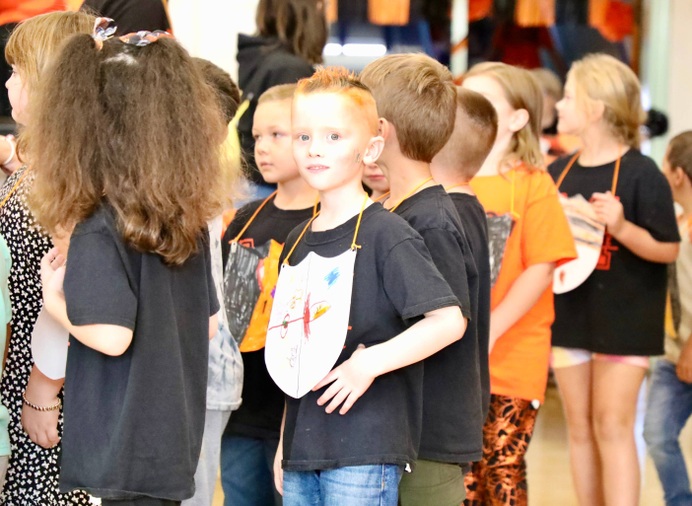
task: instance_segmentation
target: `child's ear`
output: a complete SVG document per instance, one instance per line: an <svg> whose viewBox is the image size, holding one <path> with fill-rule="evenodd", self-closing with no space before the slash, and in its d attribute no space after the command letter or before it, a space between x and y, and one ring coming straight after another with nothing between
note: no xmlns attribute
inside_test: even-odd
<svg viewBox="0 0 692 506"><path fill-rule="evenodd" d="M510 120L508 124L509 128L512 132L517 132L526 126L530 119L530 116L527 110L522 108L514 110L510 116Z"/></svg>
<svg viewBox="0 0 692 506"><path fill-rule="evenodd" d="M672 179L675 186L682 186L686 180L690 181L684 170L680 167L676 167L672 169Z"/></svg>
<svg viewBox="0 0 692 506"><path fill-rule="evenodd" d="M379 136L373 137L369 140L367 145L362 159L365 164L374 164L378 159L383 151L385 142L383 137L381 135L377 135Z"/></svg>
<svg viewBox="0 0 692 506"><path fill-rule="evenodd" d="M381 138L386 139L390 132L391 126L391 124L384 118L379 118L378 121L378 136L383 137Z"/></svg>

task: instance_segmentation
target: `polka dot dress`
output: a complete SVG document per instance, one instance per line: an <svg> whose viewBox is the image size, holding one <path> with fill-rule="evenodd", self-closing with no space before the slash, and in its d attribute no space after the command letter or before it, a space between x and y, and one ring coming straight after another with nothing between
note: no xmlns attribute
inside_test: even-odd
<svg viewBox="0 0 692 506"><path fill-rule="evenodd" d="M33 443L24 432L21 425L22 395L26 387L33 362L31 351L31 334L42 303L40 276L40 261L52 246L50 238L39 228L28 211L25 199L32 175L28 174L0 210L0 232L8 244L13 259L9 280L9 291L12 307L11 334L7 359L0 387L4 404L10 412L9 429L12 453L0 504L22 506L89 505L89 499L87 493L58 494L58 485L60 445L52 449L44 449ZM0 190L1 203L27 169L22 167L7 180ZM62 434L62 412L58 431Z"/></svg>

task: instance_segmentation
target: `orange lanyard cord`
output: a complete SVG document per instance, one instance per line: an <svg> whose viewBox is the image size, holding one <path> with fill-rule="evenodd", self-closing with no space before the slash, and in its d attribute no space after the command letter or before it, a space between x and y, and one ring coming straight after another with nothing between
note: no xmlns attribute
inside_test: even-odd
<svg viewBox="0 0 692 506"><path fill-rule="evenodd" d="M444 188L446 192L454 188L461 187L469 187L470 185L471 184L467 182L463 182L461 183L456 183L451 185Z"/></svg>
<svg viewBox="0 0 692 506"><path fill-rule="evenodd" d="M260 212L269 201L276 196L278 190L276 190L266 198L258 207L235 238L228 242L238 242L239 240Z"/></svg>
<svg viewBox="0 0 692 506"><path fill-rule="evenodd" d="M574 164L578 158L580 154L579 150L572 157L563 171L560 175L556 184L558 191L560 187L567 174ZM619 154L616 160L615 165L611 188L611 193L615 196L618 182L620 169L621 159L621 154Z"/></svg>

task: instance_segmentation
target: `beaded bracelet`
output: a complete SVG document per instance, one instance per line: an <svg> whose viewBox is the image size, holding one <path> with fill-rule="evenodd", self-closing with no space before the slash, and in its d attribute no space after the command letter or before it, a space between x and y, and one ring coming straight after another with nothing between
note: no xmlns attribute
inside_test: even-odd
<svg viewBox="0 0 692 506"><path fill-rule="evenodd" d="M22 397L24 403L31 408L40 412L46 412L50 411L59 410L62 406L61 400L59 398L55 404L48 406L41 406L33 403L28 400L24 391Z"/></svg>

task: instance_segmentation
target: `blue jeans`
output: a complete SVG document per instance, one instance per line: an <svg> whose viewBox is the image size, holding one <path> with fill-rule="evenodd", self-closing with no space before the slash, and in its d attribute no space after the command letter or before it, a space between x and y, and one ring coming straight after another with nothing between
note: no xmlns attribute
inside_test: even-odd
<svg viewBox="0 0 692 506"><path fill-rule="evenodd" d="M692 414L692 385L681 382L677 377L675 364L665 359L657 360L653 370L644 427L644 437L662 485L667 506L692 505L692 493L685 463L679 442L679 435L687 420Z"/></svg>
<svg viewBox="0 0 692 506"><path fill-rule="evenodd" d="M235 436L223 435L221 442L221 481L225 499L224 506L281 506L281 497L275 489L273 475L273 463L278 445L278 439L272 440Z"/></svg>
<svg viewBox="0 0 692 506"><path fill-rule="evenodd" d="M398 498L398 488L402 473L402 467L391 464L381 464L377 465L350 466L329 470L301 472L292 471L284 472L283 487L284 491L283 498L284 506L396 506Z"/></svg>

